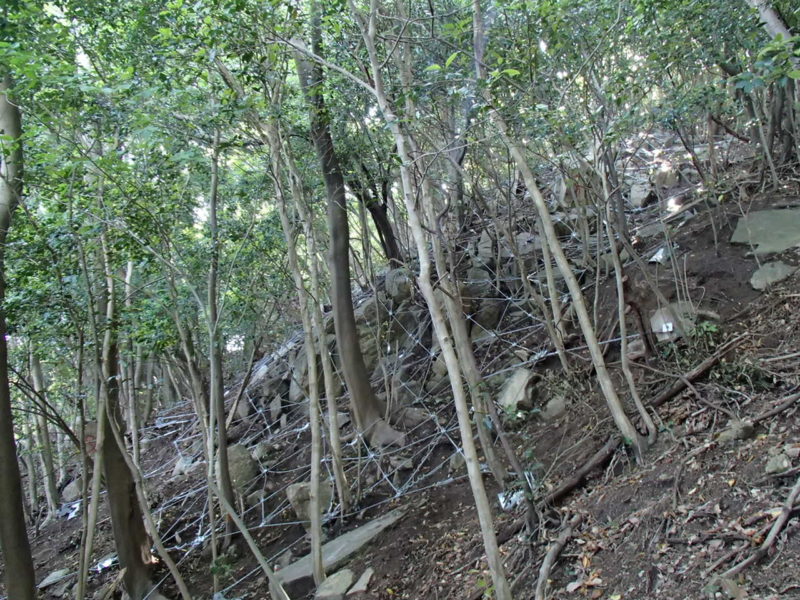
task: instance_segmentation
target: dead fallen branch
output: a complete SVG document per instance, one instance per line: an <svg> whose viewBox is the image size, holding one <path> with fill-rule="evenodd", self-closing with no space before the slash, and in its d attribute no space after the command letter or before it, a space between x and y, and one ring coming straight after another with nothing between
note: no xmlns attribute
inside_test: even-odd
<svg viewBox="0 0 800 600"><path fill-rule="evenodd" d="M778 415L792 406L800 399L800 393L796 393L788 396L775 407L753 418L751 421L754 424L772 417Z"/></svg>
<svg viewBox="0 0 800 600"><path fill-rule="evenodd" d="M586 477L594 470L608 461L619 446L622 440L618 435L612 435L604 445L579 469L567 480L548 494L539 502L542 507L551 507L581 485ZM522 518L518 518L498 534L498 544L502 545L512 538L525 526L526 520Z"/></svg>
<svg viewBox="0 0 800 600"><path fill-rule="evenodd" d="M564 528L559 536L551 545L540 568L535 593L535 600L545 600L545 595L548 581L553 567L557 559L563 548L572 536L574 530L582 523L583 516L578 514L571 519L568 525Z"/></svg>
<svg viewBox="0 0 800 600"><path fill-rule="evenodd" d="M691 370L679 377L670 385L649 402L650 407L656 408L662 405L687 388L686 382L693 382L703 376L725 356L738 345L743 341L748 338L748 334L742 334L722 345L716 353L703 361Z"/></svg>
<svg viewBox="0 0 800 600"><path fill-rule="evenodd" d="M800 495L800 478L798 478L789 495L784 505L780 515L772 526L767 537L758 549L754 552L746 559L740 562L722 574L722 577L731 577L739 573L749 566L759 561L766 556L769 551L774 545L778 536L785 526L794 510L798 495Z"/></svg>
<svg viewBox="0 0 800 600"><path fill-rule="evenodd" d="M554 505L582 483L585 478L595 469L609 460L621 442L621 438L613 434L608 440L605 445L598 450L583 466L574 473L572 477L565 481L558 487L549 493L542 501L542 505L548 507Z"/></svg>

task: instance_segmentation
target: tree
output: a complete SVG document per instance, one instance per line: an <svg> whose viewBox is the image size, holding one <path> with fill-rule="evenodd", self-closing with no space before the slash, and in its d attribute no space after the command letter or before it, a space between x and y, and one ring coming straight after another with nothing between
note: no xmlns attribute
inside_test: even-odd
<svg viewBox="0 0 800 600"><path fill-rule="evenodd" d="M384 410L371 388L360 345L353 309L349 260L350 244L346 190L343 172L335 150L329 124L330 118L323 95L324 78L320 64L310 62L302 52L297 52L295 58L299 79L309 107L310 130L321 168L328 200L328 223L330 238L330 267L332 278L332 296L335 330L340 359L356 423L360 429L374 445L380 446L401 443L403 435L392 429L384 419ZM312 2L311 25L314 52L319 56L322 52L319 8L317 2Z"/></svg>
<svg viewBox="0 0 800 600"><path fill-rule="evenodd" d="M32 600L36 597L34 585L34 568L25 523L21 482L17 456L8 375L8 351L6 339L6 326L4 309L0 307L0 485L6 497L0 505L0 544L6 564L7 590L10 599ZM22 197L23 187L23 161L21 119L20 110L9 96L13 87L10 73L4 68L0 85L0 160L0 305L5 297L4 261L6 240L14 210Z"/></svg>

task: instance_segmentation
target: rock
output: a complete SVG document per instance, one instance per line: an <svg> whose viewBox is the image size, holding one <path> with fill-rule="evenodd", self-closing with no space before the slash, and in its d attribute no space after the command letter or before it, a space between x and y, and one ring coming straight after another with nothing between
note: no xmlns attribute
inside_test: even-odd
<svg viewBox="0 0 800 600"><path fill-rule="evenodd" d="M402 470L410 470L414 468L414 464L411 458L404 457L400 456L390 456L389 461L390 465L393 469Z"/></svg>
<svg viewBox="0 0 800 600"><path fill-rule="evenodd" d="M283 399L280 395L276 395L269 404L269 408L270 422L274 423L278 421L283 411Z"/></svg>
<svg viewBox="0 0 800 600"><path fill-rule="evenodd" d="M262 439L255 447L252 452L252 455L255 461L261 462L265 460L274 449L275 449L273 445L263 440Z"/></svg>
<svg viewBox="0 0 800 600"><path fill-rule="evenodd" d="M465 303L469 303L493 296L492 291L494 287L492 277L490 273L482 268L472 267L467 271L465 281L462 283L461 290L462 297Z"/></svg>
<svg viewBox="0 0 800 600"><path fill-rule="evenodd" d="M38 589L44 589L57 583L75 574L68 569L61 569L56 571L52 572L40 582L37 586Z"/></svg>
<svg viewBox="0 0 800 600"><path fill-rule="evenodd" d="M566 413L567 405L566 398L562 396L555 396L548 401L541 413L541 417L546 421L552 421L560 417Z"/></svg>
<svg viewBox="0 0 800 600"><path fill-rule="evenodd" d="M194 462L191 456L182 455L177 460L172 473L172 478L190 474L199 464Z"/></svg>
<svg viewBox="0 0 800 600"><path fill-rule="evenodd" d="M236 407L236 415L239 420L245 420L249 418L254 412L254 408L252 402L245 396L243 396L238 403Z"/></svg>
<svg viewBox="0 0 800 600"><path fill-rule="evenodd" d="M314 600L343 600L346 592L350 587L353 582L354 574L350 569L343 569L329 576L325 580L317 589L314 596Z"/></svg>
<svg viewBox="0 0 800 600"><path fill-rule="evenodd" d="M350 423L351 419L350 414L346 412L338 411L336 413L336 421L340 429L344 427ZM322 414L326 429L330 429L330 418L328 412Z"/></svg>
<svg viewBox="0 0 800 600"><path fill-rule="evenodd" d="M264 490L257 490L246 496L245 501L249 507L254 507L258 506L264 502L266 498L266 494Z"/></svg>
<svg viewBox="0 0 800 600"><path fill-rule="evenodd" d="M478 310L471 315L471 319L473 322L473 333L477 327L479 334L493 331L500 321L502 309L504 305L504 301L499 299L487 299L480 302Z"/></svg>
<svg viewBox="0 0 800 600"><path fill-rule="evenodd" d="M762 291L767 289L773 284L780 282L788 278L796 272L797 268L791 266L781 261L775 261L764 264L754 272L750 280L751 286L756 290Z"/></svg>
<svg viewBox="0 0 800 600"><path fill-rule="evenodd" d="M660 341L672 341L676 340L689 331L694 328L697 318L697 314L692 305L687 302L676 302L669 305L654 312L650 319L651 330L656 334L656 338Z"/></svg>
<svg viewBox="0 0 800 600"><path fill-rule="evenodd" d="M633 361L637 360L646 356L647 349L645 344L643 340L639 339L635 339L628 343L627 348L627 356L628 360Z"/></svg>
<svg viewBox="0 0 800 600"><path fill-rule="evenodd" d="M331 570L359 551L382 532L402 518L405 513L402 509L395 509L381 517L363 526L342 535L324 544L322 548L323 563L326 570ZM277 577L282 583L287 584L302 578L312 576L312 563L311 556L307 555L276 573Z"/></svg>
<svg viewBox="0 0 800 600"><path fill-rule="evenodd" d="M765 471L768 474L775 474L783 472L791 468L791 461L787 455L782 452L771 457L766 464Z"/></svg>
<svg viewBox="0 0 800 600"><path fill-rule="evenodd" d="M718 440L721 443L729 443L738 440L744 440L752 438L755 434L755 427L749 420L735 422L727 429L720 433Z"/></svg>
<svg viewBox="0 0 800 600"><path fill-rule="evenodd" d="M537 254L537 251L542 249L542 241L539 236L531 232L522 231L515 234L516 256L526 258Z"/></svg>
<svg viewBox="0 0 800 600"><path fill-rule="evenodd" d="M679 183L679 174L677 169L669 162L664 162L653 175L653 182L656 187L660 189L668 189L675 186Z"/></svg>
<svg viewBox="0 0 800 600"><path fill-rule="evenodd" d="M449 460L448 471L451 476L459 475L466 471L466 463L465 458L462 452L457 451L452 454Z"/></svg>
<svg viewBox="0 0 800 600"><path fill-rule="evenodd" d="M357 323L373 325L379 321L384 322L388 316L388 300L384 294L379 293L369 297L354 310L354 315Z"/></svg>
<svg viewBox="0 0 800 600"><path fill-rule="evenodd" d="M286 490L287 497L295 513L300 521L307 527L310 525L310 482L307 482L291 484ZM320 494L319 503L322 514L324 514L329 510L333 495L333 484L329 481L320 481Z"/></svg>
<svg viewBox="0 0 800 600"><path fill-rule="evenodd" d="M410 275L407 269L401 268L396 268L388 271L385 277L385 289L389 297L395 305L399 305L405 300L411 297L413 289L413 283Z"/></svg>
<svg viewBox="0 0 800 600"><path fill-rule="evenodd" d="M231 482L236 492L243 493L259 473L259 469L248 448L240 444L229 445L227 449L229 467Z"/></svg>
<svg viewBox="0 0 800 600"><path fill-rule="evenodd" d="M654 237L665 234L667 230L667 226L659 221L657 222L646 225L636 230L635 234L638 238L643 239L653 238Z"/></svg>
<svg viewBox="0 0 800 600"><path fill-rule="evenodd" d="M63 490L61 494L62 500L63 502L68 503L73 502L81 498L82 492L82 482L81 478L77 478L69 483Z"/></svg>
<svg viewBox="0 0 800 600"><path fill-rule="evenodd" d="M354 596L358 594L365 594L368 590L369 583L374 573L374 569L369 566L362 574L353 586L347 591L347 596Z"/></svg>
<svg viewBox="0 0 800 600"><path fill-rule="evenodd" d="M496 247L496 242L485 228L482 232L477 244L476 252L478 260L477 262L482 265L487 265L491 264L495 257Z"/></svg>
<svg viewBox="0 0 800 600"><path fill-rule="evenodd" d="M637 208L643 208L647 203L651 196L653 190L649 181L645 180L640 180L633 183L631 186L628 200L632 207Z"/></svg>
<svg viewBox="0 0 800 600"><path fill-rule="evenodd" d="M533 372L525 368L518 368L513 373L505 382L501 391L499 401L500 406L507 412L513 413L521 409L527 409L531 408L531 401L530 384L533 377Z"/></svg>
<svg viewBox="0 0 800 600"><path fill-rule="evenodd" d="M745 244L751 246L757 255L772 253L778 253L800 244L800 209L786 209L782 210L768 210L752 212L745 217L740 219L731 239L731 243Z"/></svg>

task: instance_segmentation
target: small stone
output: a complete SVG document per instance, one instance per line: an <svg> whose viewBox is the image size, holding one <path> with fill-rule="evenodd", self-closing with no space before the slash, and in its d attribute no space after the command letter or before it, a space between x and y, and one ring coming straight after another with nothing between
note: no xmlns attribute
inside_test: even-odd
<svg viewBox="0 0 800 600"><path fill-rule="evenodd" d="M172 473L172 477L178 477L182 475L188 475L197 466L194 462L191 456L180 456L176 462L175 466Z"/></svg>
<svg viewBox="0 0 800 600"><path fill-rule="evenodd" d="M57 583L70 576L71 574L70 569L61 569L56 571L52 572L43 580L38 584L37 589L43 589Z"/></svg>
<svg viewBox="0 0 800 600"><path fill-rule="evenodd" d="M228 460L231 482L235 490L240 493L244 492L251 482L259 474L259 469L248 448L240 444L236 444L227 447Z"/></svg>
<svg viewBox="0 0 800 600"><path fill-rule="evenodd" d="M541 413L542 418L546 421L552 421L560 417L566 413L567 406L566 399L562 396L556 396L548 401Z"/></svg>
<svg viewBox="0 0 800 600"><path fill-rule="evenodd" d="M82 481L79 477L71 482L63 489L62 494L62 500L67 503L73 502L81 498L82 490Z"/></svg>
<svg viewBox="0 0 800 600"><path fill-rule="evenodd" d="M310 525L310 516L311 512L310 499L310 483L307 482L291 484L286 490L287 497L299 520L303 522L304 526ZM321 481L319 487L319 502L321 513L326 513L331 503L333 496L333 484L329 481Z"/></svg>
<svg viewBox="0 0 800 600"><path fill-rule="evenodd" d="M347 596L352 596L358 594L366 593L368 590L368 586L371 579L374 574L374 569L369 566L362 574L353 586L347 591Z"/></svg>
<svg viewBox="0 0 800 600"><path fill-rule="evenodd" d="M776 261L764 264L754 272L750 280L751 286L756 290L762 291L767 289L772 285L788 278L795 273L797 269L781 261Z"/></svg>
<svg viewBox="0 0 800 600"><path fill-rule="evenodd" d="M328 577L318 588L314 596L314 600L343 600L346 592L350 587L353 582L354 574L350 569L343 569Z"/></svg>
<svg viewBox="0 0 800 600"><path fill-rule="evenodd" d="M399 304L411 296L413 289L413 282L407 269L397 268L387 272L385 279L385 288L387 293L394 303Z"/></svg>
<svg viewBox="0 0 800 600"><path fill-rule="evenodd" d="M505 411L513 413L520 409L529 409L531 406L531 392L530 385L533 375L531 370L524 368L518 368L513 373L505 382L502 389L499 400L499 404Z"/></svg>
<svg viewBox="0 0 800 600"><path fill-rule="evenodd" d="M454 475L460 474L466 470L466 463L465 459L463 455L460 451L455 451L449 460L449 472L451 476Z"/></svg>
<svg viewBox="0 0 800 600"><path fill-rule="evenodd" d="M718 440L721 443L728 443L737 440L746 440L752 438L755 434L755 427L750 421L739 421L733 423L729 428L720 433Z"/></svg>
<svg viewBox="0 0 800 600"><path fill-rule="evenodd" d="M778 474L791 468L791 461L787 455L780 453L770 458L766 464L765 471L768 474Z"/></svg>
<svg viewBox="0 0 800 600"><path fill-rule="evenodd" d="M269 405L270 421L274 423L278 421L283 411L283 399L280 395L276 395L270 403Z"/></svg>
<svg viewBox="0 0 800 600"><path fill-rule="evenodd" d="M640 208L644 207L651 195L652 189L650 182L646 180L638 181L631 186L629 197L630 204L635 208Z"/></svg>
<svg viewBox="0 0 800 600"><path fill-rule="evenodd" d="M264 502L266 495L264 490L257 490L253 492L246 497L246 502L249 507L254 507L258 506Z"/></svg>

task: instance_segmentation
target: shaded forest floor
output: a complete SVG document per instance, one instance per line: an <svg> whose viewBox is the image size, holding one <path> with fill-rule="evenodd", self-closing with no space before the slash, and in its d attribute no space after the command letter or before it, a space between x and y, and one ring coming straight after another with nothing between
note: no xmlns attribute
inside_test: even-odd
<svg viewBox="0 0 800 600"><path fill-rule="evenodd" d="M550 573L549 598L800 598L800 526L795 509L764 557L738 574L723 575L762 545L800 473L800 402L795 402L800 381L800 285L796 275L762 292L753 291L749 280L758 265L748 247L728 242L739 217L752 211L800 206L800 194L795 187L782 193L753 194L734 203L698 203L677 213L671 241L679 247L671 264L648 263L647 269L671 301L685 291L709 318L697 321L688 340L658 344L658 356L635 360L634 373L643 401L649 402L711 357L718 356L708 370L657 408L658 440L638 465L623 445L608 453L573 490L540 513L542 528L531 537L521 523L521 505L504 512L499 506L497 484L486 474L506 566L517 598L533 598L540 564L562 527L578 514L581 518ZM405 516L345 564L358 576L367 568L375 569L366 591L349 599L461 599L491 597L490 582L468 480L456 458L458 431L450 402L440 395L422 406L432 416L407 432L407 446L375 453L350 437L345 450L350 475L360 494L358 505L345 515L332 510L324 527L329 540L399 506ZM553 356L536 363L541 375L531 405L505 416L505 424L542 497L567 481L603 447L615 430L590 368L586 350L577 346L569 351L576 372L565 377ZM160 411L145 431L143 457L152 505L166 540L197 598L212 598L204 464L187 460L187 474L175 471L177 456L198 457L201 439L189 403ZM265 557L279 568L308 552L308 539L286 501L285 486L304 477L309 460L308 431L299 409L280 427L259 414L233 422L230 440L255 450L262 472L241 500L245 518ZM64 517L31 534L39 578L61 568L76 569L81 519ZM244 545L238 545L214 566L225 599L268 597L266 581ZM600 278L596 294L598 328L619 389L623 390L614 320L616 301L613 273ZM105 591L116 576L110 524L104 507L97 533L96 567L108 556L108 568L92 569L91 589ZM544 337L529 337L510 345L513 331L506 330L503 343L535 354L548 346ZM664 216L657 203L634 214L634 232ZM287 586L293 600L313 596L313 583L307 578ZM485 343L476 350L482 365L488 365L497 351ZM165 569L159 566L164 596L178 597ZM795 246L778 257L789 265L800 266L800 252ZM563 410L544 419L545 407L555 396L563 399ZM638 247L645 258L665 242L643 239ZM47 597L66 597L72 585L47 587ZM654 310L657 299L644 295L642 310ZM639 270L632 264L628 273L635 278Z"/></svg>

